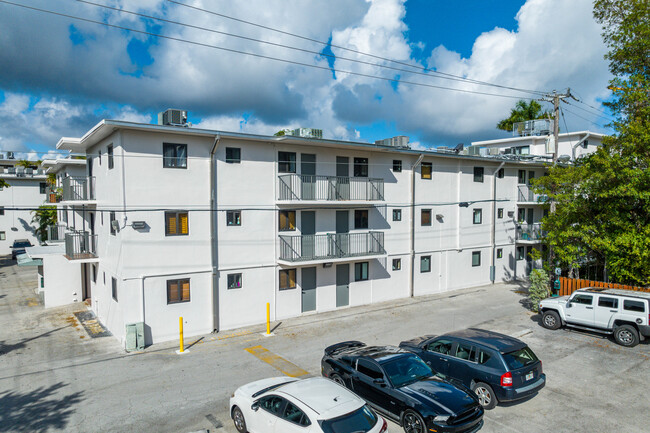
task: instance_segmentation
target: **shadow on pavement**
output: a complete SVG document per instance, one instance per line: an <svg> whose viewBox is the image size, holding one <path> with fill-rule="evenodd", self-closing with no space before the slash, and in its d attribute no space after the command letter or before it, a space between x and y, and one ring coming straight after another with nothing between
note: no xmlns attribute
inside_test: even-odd
<svg viewBox="0 0 650 433"><path fill-rule="evenodd" d="M67 325L41 334L30 338L24 339L14 344L6 344L5 341L0 341L0 356L7 354L15 350L23 348L26 346L26 343L43 337L47 337L51 334L58 331L72 326L73 325Z"/></svg>
<svg viewBox="0 0 650 433"><path fill-rule="evenodd" d="M60 382L47 388L41 387L29 392L23 393L8 391L0 394L0 432L45 432L51 429L65 430L69 417L74 411L73 407L81 401L84 392L74 393L57 398L53 395L68 384Z"/></svg>

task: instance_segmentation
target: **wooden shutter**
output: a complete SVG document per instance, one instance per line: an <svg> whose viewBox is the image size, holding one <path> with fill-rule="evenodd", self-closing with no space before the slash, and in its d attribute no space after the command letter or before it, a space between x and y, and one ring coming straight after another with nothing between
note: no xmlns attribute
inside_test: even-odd
<svg viewBox="0 0 650 433"><path fill-rule="evenodd" d="M168 281L168 303L178 302L179 300L179 284L177 280L172 280L174 281Z"/></svg>
<svg viewBox="0 0 650 433"><path fill-rule="evenodd" d="M296 226L296 212L294 211L290 211L288 212L289 224L289 230L295 230Z"/></svg>
<svg viewBox="0 0 650 433"><path fill-rule="evenodd" d="M296 271L295 269L292 269L288 270L289 281L289 285L288 286L289 288L293 288L296 287Z"/></svg>
<svg viewBox="0 0 650 433"><path fill-rule="evenodd" d="M189 301L190 299L190 281L188 280L181 280L182 294L181 300L184 301Z"/></svg>
<svg viewBox="0 0 650 433"><path fill-rule="evenodd" d="M287 288L287 285L288 275L287 271L281 270L279 272L279 288L282 289Z"/></svg>
<svg viewBox="0 0 650 433"><path fill-rule="evenodd" d="M286 211L280 211L279 218L279 229L280 231L287 230L288 228L288 224L287 219L288 221L288 215Z"/></svg>
<svg viewBox="0 0 650 433"><path fill-rule="evenodd" d="M188 213L181 213L179 214L178 214L180 222L180 230L179 234L187 234L189 233L188 224Z"/></svg>
<svg viewBox="0 0 650 433"><path fill-rule="evenodd" d="M167 215L166 213L167 223L167 227L166 234L170 235L174 235L177 234L177 221L176 214L172 213L168 213Z"/></svg>

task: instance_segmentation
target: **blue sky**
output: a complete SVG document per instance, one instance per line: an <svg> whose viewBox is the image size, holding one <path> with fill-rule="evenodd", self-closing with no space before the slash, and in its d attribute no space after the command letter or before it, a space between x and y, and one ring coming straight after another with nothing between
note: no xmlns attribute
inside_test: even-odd
<svg viewBox="0 0 650 433"><path fill-rule="evenodd" d="M61 136L80 136L104 117L149 123L156 121L156 113L170 107L187 109L194 126L232 131L271 134L283 127L321 127L326 138L371 141L396 135L409 135L416 146L426 147L508 136L493 127L500 118L506 117L518 98L538 95L444 79L432 73L416 75L385 68L405 66L358 54L362 52L470 79L542 91L572 87L586 103L597 107L610 96L606 88L610 76L602 56L606 51L591 13L591 0L493 0L382 0L271 0L186 2L217 12L354 50L332 48L160 0L96 0L102 4L183 23L334 55L336 59L279 48L75 2L23 0L24 4L138 30L313 65L325 70L273 61L97 25L0 4L0 40L6 49L0 52L0 150L47 152ZM607 120L583 105L584 112L567 106L565 112L568 129L602 131ZM500 94L494 97L458 92L464 90ZM357 74L327 72L327 66ZM346 61L347 57L376 65ZM453 87L452 91L427 86ZM426 84L420 87L403 81Z"/></svg>

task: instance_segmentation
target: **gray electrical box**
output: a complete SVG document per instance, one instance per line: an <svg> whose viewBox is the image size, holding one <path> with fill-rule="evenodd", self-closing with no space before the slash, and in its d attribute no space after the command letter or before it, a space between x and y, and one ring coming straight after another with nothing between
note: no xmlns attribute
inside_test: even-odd
<svg viewBox="0 0 650 433"><path fill-rule="evenodd" d="M138 350L142 350L145 348L144 329L144 322L136 322L138 323L126 324L126 341L125 348L127 352Z"/></svg>

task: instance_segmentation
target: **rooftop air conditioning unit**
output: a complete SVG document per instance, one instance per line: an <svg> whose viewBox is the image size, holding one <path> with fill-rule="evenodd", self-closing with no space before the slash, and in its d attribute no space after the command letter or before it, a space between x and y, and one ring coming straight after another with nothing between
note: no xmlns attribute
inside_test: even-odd
<svg viewBox="0 0 650 433"><path fill-rule="evenodd" d="M6 159L15 159L14 152L8 152L10 151L6 152Z"/></svg>
<svg viewBox="0 0 650 433"><path fill-rule="evenodd" d="M186 126L187 122L187 110L171 109L167 109L167 110L158 114L158 125L182 126Z"/></svg>

